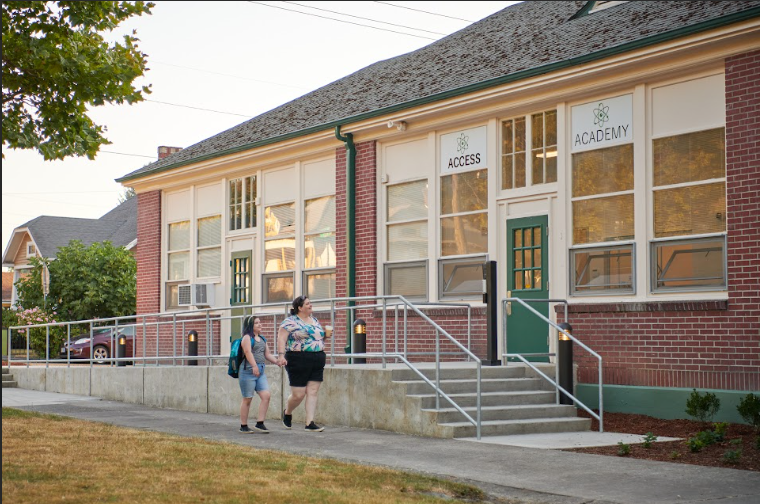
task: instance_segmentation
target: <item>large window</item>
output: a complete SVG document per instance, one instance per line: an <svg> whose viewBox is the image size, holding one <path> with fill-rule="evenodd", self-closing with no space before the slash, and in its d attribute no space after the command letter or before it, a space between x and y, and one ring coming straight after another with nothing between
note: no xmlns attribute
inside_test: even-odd
<svg viewBox="0 0 760 504"><path fill-rule="evenodd" d="M389 295L401 295L416 300L427 299L428 292L427 271L428 241L428 184L427 179L387 186L386 232L387 258L385 269L385 293Z"/></svg>
<svg viewBox="0 0 760 504"><path fill-rule="evenodd" d="M476 296L473 290L464 286L477 284L482 295L482 266L483 258L488 249L488 196L487 169L443 175L441 179L441 217L440 221L441 255L443 259L439 261L440 296L462 299ZM473 266L473 261L481 263L481 270Z"/></svg>
<svg viewBox="0 0 760 504"><path fill-rule="evenodd" d="M586 293L597 294L634 292L634 278L632 274L631 259L633 252L633 244L581 249L576 247L609 243L634 240L634 211L633 144L627 144L618 146L576 153L572 157L572 199L573 245L577 248L570 251L574 276L570 291L576 294Z"/></svg>
<svg viewBox="0 0 760 504"><path fill-rule="evenodd" d="M335 270L336 264L335 235L335 196L327 196L305 201L304 212L304 295L314 299L325 299L335 297L335 283L336 279Z"/></svg>
<svg viewBox="0 0 760 504"><path fill-rule="evenodd" d="M168 275L166 287L166 309L172 309L178 308L178 288L179 284L188 282L190 275L190 221L181 221L168 224L168 244L167 267Z"/></svg>
<svg viewBox="0 0 760 504"><path fill-rule="evenodd" d="M551 110L530 115L506 120L502 122L502 156L501 189L510 189L555 182L557 181L557 110Z"/></svg>
<svg viewBox="0 0 760 504"><path fill-rule="evenodd" d="M264 215L265 237L265 260L263 283L264 302L276 302L292 300L294 296L295 244L295 203L290 203L266 207Z"/></svg>
<svg viewBox="0 0 760 504"><path fill-rule="evenodd" d="M652 285L654 291L707 289L726 288L725 232L726 226L725 131L723 127L709 130L653 139L653 183L654 239L651 245L652 261Z"/></svg>
<svg viewBox="0 0 760 504"><path fill-rule="evenodd" d="M256 212L257 182L256 175L247 177L235 179L229 181L228 195L229 221L229 230L232 231L248 228L256 227L257 216Z"/></svg>

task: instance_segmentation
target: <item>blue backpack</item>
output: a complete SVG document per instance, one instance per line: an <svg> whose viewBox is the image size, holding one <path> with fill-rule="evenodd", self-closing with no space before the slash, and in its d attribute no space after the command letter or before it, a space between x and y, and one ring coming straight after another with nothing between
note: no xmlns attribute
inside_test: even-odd
<svg viewBox="0 0 760 504"><path fill-rule="evenodd" d="M239 371L245 356L241 343L242 343L242 337L232 341L230 355L228 365L228 375L236 379L239 377Z"/></svg>

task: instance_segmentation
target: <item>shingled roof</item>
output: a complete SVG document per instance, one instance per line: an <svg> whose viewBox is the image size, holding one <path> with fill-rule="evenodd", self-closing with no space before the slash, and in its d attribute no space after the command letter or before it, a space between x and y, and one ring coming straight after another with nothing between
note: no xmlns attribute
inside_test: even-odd
<svg viewBox="0 0 760 504"><path fill-rule="evenodd" d="M584 16L588 2L529 1L510 6L468 27L416 51L376 63L161 160L149 164L118 179L123 182L204 160L324 130L355 121L385 114L553 71L760 16L760 1L630 1Z"/></svg>
<svg viewBox="0 0 760 504"><path fill-rule="evenodd" d="M48 258L55 258L59 247L67 246L71 240L80 240L86 247L96 242L109 241L116 246L128 246L137 239L137 197L130 198L98 219L91 219L48 216L40 216L18 227L27 228L35 243L41 256Z"/></svg>

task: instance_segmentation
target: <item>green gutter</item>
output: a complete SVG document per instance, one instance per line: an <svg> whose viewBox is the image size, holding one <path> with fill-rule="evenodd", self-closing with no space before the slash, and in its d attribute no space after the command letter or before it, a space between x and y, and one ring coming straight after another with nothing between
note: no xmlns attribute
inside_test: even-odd
<svg viewBox="0 0 760 504"><path fill-rule="evenodd" d="M389 114L475 92L513 82L569 68L621 54L717 28L760 17L760 6L744 11L717 18L649 37L630 42L559 62L553 63L454 89L380 109L355 115L297 131L200 156L146 172L129 175L116 179L117 182L126 182L199 162L288 140L338 127L348 123L353 123Z"/></svg>
<svg viewBox="0 0 760 504"><path fill-rule="evenodd" d="M346 252L347 272L346 277L347 297L352 298L356 296L355 281L355 227L356 173L356 148L353 139L353 133L348 133L344 136L340 135L341 124L335 127L335 137L339 140L345 143L347 152L346 181ZM352 349L352 334L353 330L351 322L351 317L347 316L346 320L347 328L347 340L346 353L350 353ZM354 301L348 301L347 306L354 306Z"/></svg>

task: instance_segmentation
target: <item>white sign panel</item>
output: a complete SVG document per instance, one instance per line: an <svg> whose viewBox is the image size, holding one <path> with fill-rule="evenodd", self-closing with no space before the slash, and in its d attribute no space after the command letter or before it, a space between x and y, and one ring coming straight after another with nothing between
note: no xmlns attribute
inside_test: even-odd
<svg viewBox="0 0 760 504"><path fill-rule="evenodd" d="M571 140L572 152L578 152L608 147L633 141L632 114L632 94L592 102L572 107L572 136Z"/></svg>
<svg viewBox="0 0 760 504"><path fill-rule="evenodd" d="M440 137L440 141L441 163L440 168L441 173L462 171L487 167L487 126L480 127L447 134Z"/></svg>

